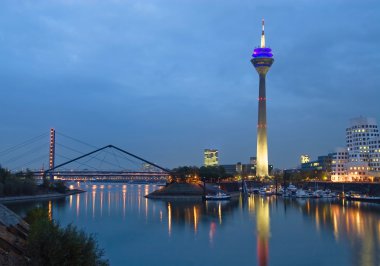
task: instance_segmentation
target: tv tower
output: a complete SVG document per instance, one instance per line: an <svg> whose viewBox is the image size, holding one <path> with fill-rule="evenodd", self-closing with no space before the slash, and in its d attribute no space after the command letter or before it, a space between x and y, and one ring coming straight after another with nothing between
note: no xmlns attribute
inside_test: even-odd
<svg viewBox="0 0 380 266"><path fill-rule="evenodd" d="M259 75L259 87L258 110L257 139L257 157L256 172L256 176L260 177L264 177L268 176L268 156L267 133L266 110L266 75L274 61L272 51L270 48L266 47L265 41L264 24L264 18L262 21L262 25L261 44L259 48L255 48L252 57L251 61Z"/></svg>

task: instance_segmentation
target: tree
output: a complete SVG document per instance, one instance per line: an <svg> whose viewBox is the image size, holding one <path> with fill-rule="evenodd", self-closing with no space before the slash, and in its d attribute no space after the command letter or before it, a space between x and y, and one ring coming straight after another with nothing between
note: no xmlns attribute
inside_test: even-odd
<svg viewBox="0 0 380 266"><path fill-rule="evenodd" d="M199 171L198 167L194 166L184 166L176 168L175 168L172 170L175 174L174 178L179 179L181 182L185 182L189 180L198 176L199 176Z"/></svg>
<svg viewBox="0 0 380 266"><path fill-rule="evenodd" d="M29 213L25 220L30 223L30 232L28 237L27 250L27 254L30 259L30 265L87 265L109 265L108 261L103 259L104 251L99 248L96 240L93 235L89 235L72 225L62 228L56 222L48 220L47 210L40 208L38 208Z"/></svg>
<svg viewBox="0 0 380 266"><path fill-rule="evenodd" d="M221 178L222 179L229 177L232 175L226 174L224 167L220 166L202 166L199 170L199 174L201 178L209 182L215 182L219 179Z"/></svg>

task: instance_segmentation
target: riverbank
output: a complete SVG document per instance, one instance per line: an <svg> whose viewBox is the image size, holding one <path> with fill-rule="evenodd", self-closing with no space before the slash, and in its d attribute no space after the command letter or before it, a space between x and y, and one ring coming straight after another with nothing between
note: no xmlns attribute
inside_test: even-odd
<svg viewBox="0 0 380 266"><path fill-rule="evenodd" d="M26 258L27 238L29 231L29 225L23 219L0 203L0 265L16 265L20 266L23 265L27 265L28 258Z"/></svg>
<svg viewBox="0 0 380 266"><path fill-rule="evenodd" d="M49 200L53 199L62 198L68 196L85 192L86 191L78 189L74 189L64 193L59 193L57 192L53 193L39 194L35 195L19 196L4 197L0 197L0 203L15 202L31 201L40 200Z"/></svg>

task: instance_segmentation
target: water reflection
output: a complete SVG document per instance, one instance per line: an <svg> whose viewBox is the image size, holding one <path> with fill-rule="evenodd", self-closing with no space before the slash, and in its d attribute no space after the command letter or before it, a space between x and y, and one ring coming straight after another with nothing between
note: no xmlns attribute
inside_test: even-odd
<svg viewBox="0 0 380 266"><path fill-rule="evenodd" d="M52 206L52 201L48 201L48 219L51 221L53 219L53 215L52 211L53 213Z"/></svg>
<svg viewBox="0 0 380 266"><path fill-rule="evenodd" d="M336 201L319 202L315 200L310 200L304 201L300 200L293 203L300 208L307 219L313 219L319 228L332 234L337 243L349 244L351 248L351 257L352 265L380 265L380 256L379 252L380 248L380 205L360 202Z"/></svg>
<svg viewBox="0 0 380 266"><path fill-rule="evenodd" d="M267 266L269 257L269 246L270 224L270 220L269 203L268 199L259 198L256 207L256 218L257 240L257 255L258 265L263 266Z"/></svg>
<svg viewBox="0 0 380 266"><path fill-rule="evenodd" d="M327 244L333 244L339 263L357 265L380 265L380 205L340 201L306 200L293 200L271 197L263 198L258 196L222 202L155 200L147 199L143 196L158 188L151 185L101 184L79 184L89 192L70 196L65 199L50 201L6 204L23 217L29 209L37 206L45 208L49 217L67 223L81 224L86 228L93 225L100 237L106 230L112 236L111 241L128 241L127 235L148 230L152 234L157 234L161 239L153 239L151 243L158 243L171 250L175 244L179 245L184 241L189 241L188 235L195 244L190 246L195 252L202 253L206 247L215 250L220 249L221 262L228 261L230 257L243 263L254 264L262 266L273 265L281 265L281 260L274 255L280 252L278 243L289 243L288 239L280 239L286 237L290 239L301 230L305 235L299 239L301 245L306 244L313 235L319 236L313 247L323 248ZM246 249L247 259L243 256L237 258L224 251L236 248L237 242L240 249ZM304 222L297 224L303 228L297 228L290 222L298 219ZM349 259L340 258L338 254L348 254ZM99 224L106 225L99 230ZM123 235L123 230L131 230ZM118 229L111 228L114 224ZM163 238L168 238L167 244ZM234 264L234 260L228 264ZM119 250L120 255L124 252ZM118 250L114 245L113 249Z"/></svg>

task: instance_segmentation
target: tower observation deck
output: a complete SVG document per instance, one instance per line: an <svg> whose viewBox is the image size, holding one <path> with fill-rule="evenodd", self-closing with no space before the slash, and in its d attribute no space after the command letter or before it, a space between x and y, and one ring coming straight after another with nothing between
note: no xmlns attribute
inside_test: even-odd
<svg viewBox="0 0 380 266"><path fill-rule="evenodd" d="M259 86L258 109L257 139L257 155L256 176L260 177L264 177L268 176L268 154L267 133L266 110L266 75L274 61L272 51L270 48L266 47L265 41L264 24L264 18L262 21L262 26L261 43L260 47L254 49L251 61L259 75Z"/></svg>

